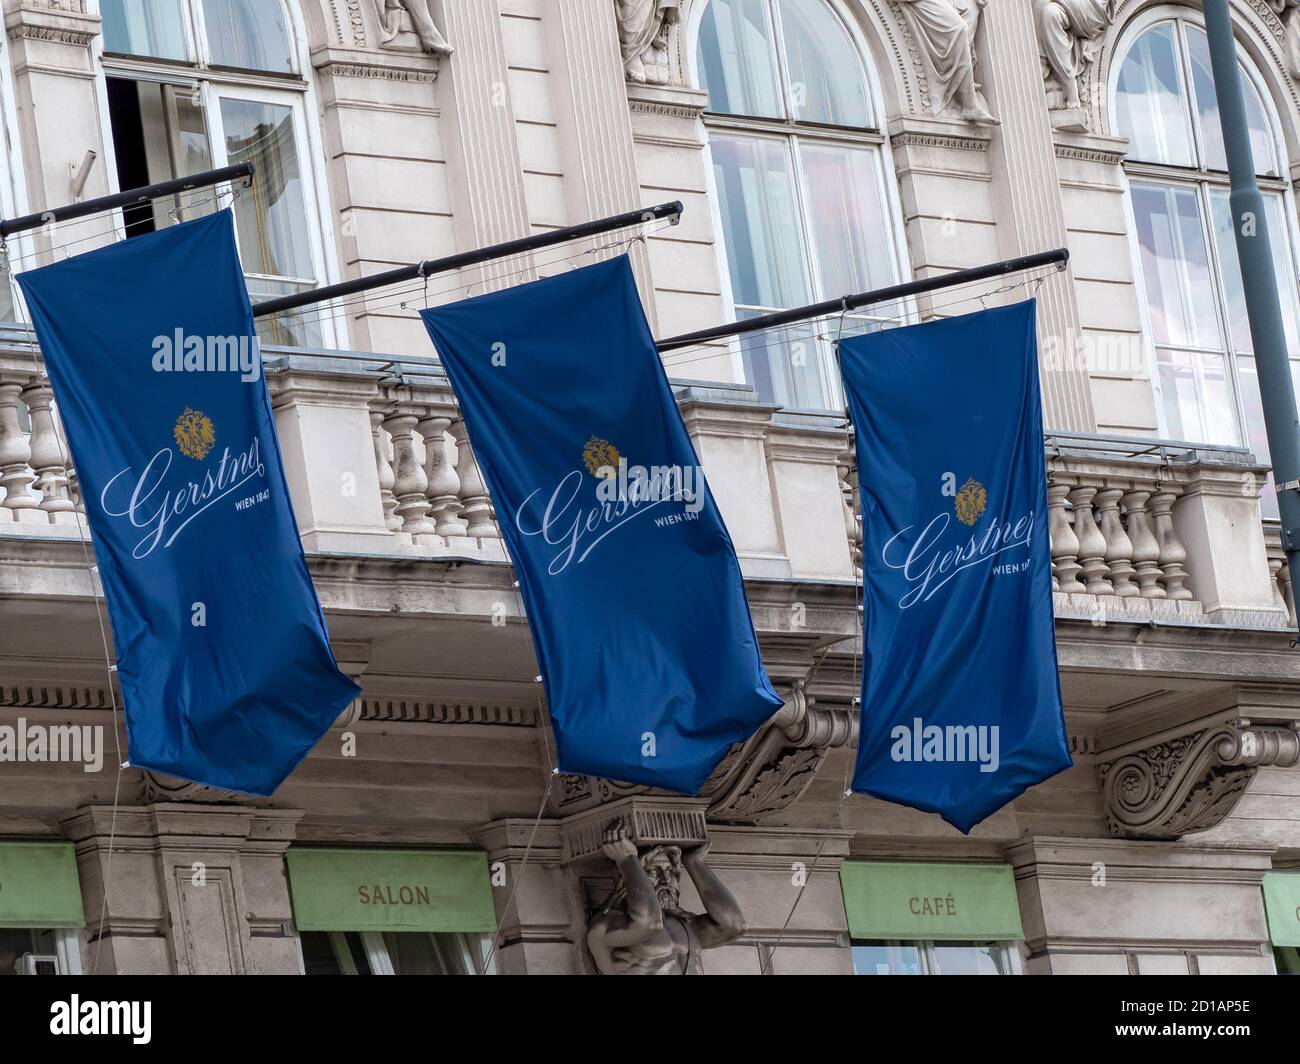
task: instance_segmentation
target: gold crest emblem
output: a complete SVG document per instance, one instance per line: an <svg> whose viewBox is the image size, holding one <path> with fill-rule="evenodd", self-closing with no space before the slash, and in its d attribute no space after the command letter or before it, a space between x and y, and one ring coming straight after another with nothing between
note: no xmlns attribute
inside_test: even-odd
<svg viewBox="0 0 1300 1064"><path fill-rule="evenodd" d="M954 501L957 519L968 526L973 526L984 512L987 502L987 492L984 486L976 480L969 478L959 490Z"/></svg>
<svg viewBox="0 0 1300 1064"><path fill-rule="evenodd" d="M608 441L593 435L583 448L582 457L587 468L592 476L599 477L601 469L606 468L617 470L619 465L620 455L617 449Z"/></svg>
<svg viewBox="0 0 1300 1064"><path fill-rule="evenodd" d="M182 453L190 458L202 461L215 445L215 430L212 422L203 412L186 407L177 420L174 429L174 437Z"/></svg>

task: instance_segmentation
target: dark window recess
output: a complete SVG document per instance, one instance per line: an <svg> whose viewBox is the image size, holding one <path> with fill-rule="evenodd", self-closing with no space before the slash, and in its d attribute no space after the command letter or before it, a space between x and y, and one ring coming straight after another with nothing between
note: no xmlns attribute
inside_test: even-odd
<svg viewBox="0 0 1300 1064"><path fill-rule="evenodd" d="M116 158L118 185L120 189L138 188L152 183L146 152L139 83L127 79L107 78L107 93L111 128ZM127 209L124 213L128 236L132 236L155 231L154 215L151 209Z"/></svg>

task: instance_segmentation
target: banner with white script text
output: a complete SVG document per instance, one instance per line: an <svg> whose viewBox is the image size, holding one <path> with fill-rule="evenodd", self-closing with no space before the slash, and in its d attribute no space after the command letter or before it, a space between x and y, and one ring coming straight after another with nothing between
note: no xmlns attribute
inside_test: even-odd
<svg viewBox="0 0 1300 1064"><path fill-rule="evenodd" d="M746 739L781 706L762 665L734 547L706 483L655 348L626 257L422 313L457 398L518 576L555 730L560 770L696 793L733 743Z"/></svg>
<svg viewBox="0 0 1300 1064"><path fill-rule="evenodd" d="M1042 423L1033 300L979 313L861 336L840 343L840 362L856 438L863 530L864 636L861 726L853 790L939 814L965 832L1033 785L1070 766L1057 671Z"/></svg>
<svg viewBox="0 0 1300 1064"><path fill-rule="evenodd" d="M109 612L126 715L129 761L134 766L232 791L270 796L360 691L336 666L293 516L229 210L125 241L19 275L72 451Z"/></svg>

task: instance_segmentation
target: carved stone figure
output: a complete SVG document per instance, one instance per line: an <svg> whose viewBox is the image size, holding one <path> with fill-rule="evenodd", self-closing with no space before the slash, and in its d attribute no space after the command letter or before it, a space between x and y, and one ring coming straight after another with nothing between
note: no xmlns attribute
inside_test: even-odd
<svg viewBox="0 0 1300 1064"><path fill-rule="evenodd" d="M707 845L683 852L679 846L655 846L642 855L628 836L623 820L614 819L605 830L602 851L617 867L621 881L610 901L588 921L587 944L598 970L604 975L702 975L701 951L729 944L745 932L745 923L737 901L706 864ZM680 907L681 879L683 868L689 874L706 909L704 916L685 912Z"/></svg>
<svg viewBox="0 0 1300 1064"><path fill-rule="evenodd" d="M988 111L977 81L975 43L980 17L988 0L899 0L919 49L926 61L933 84L931 95L934 114L954 112L965 121L985 125L998 124L998 120Z"/></svg>
<svg viewBox="0 0 1300 1064"><path fill-rule="evenodd" d="M1084 131L1090 130L1090 118L1083 104L1082 93L1083 81L1100 47L1101 38L1113 22L1116 0L1032 0L1035 25L1053 125L1057 128Z"/></svg>
<svg viewBox="0 0 1300 1064"><path fill-rule="evenodd" d="M454 49L438 29L432 18L427 0L374 0L381 28L381 43L388 45L396 38L401 28L401 12L406 10L422 50L429 55L450 56Z"/></svg>
<svg viewBox="0 0 1300 1064"><path fill-rule="evenodd" d="M626 78L631 82L655 85L667 85L671 80L671 65L669 55L669 28L680 19L679 0L615 0L615 8Z"/></svg>

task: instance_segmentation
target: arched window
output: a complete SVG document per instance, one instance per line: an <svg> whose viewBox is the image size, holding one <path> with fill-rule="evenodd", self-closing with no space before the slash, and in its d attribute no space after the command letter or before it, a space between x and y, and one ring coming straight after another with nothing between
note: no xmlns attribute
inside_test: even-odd
<svg viewBox="0 0 1300 1064"><path fill-rule="evenodd" d="M255 184L233 201L238 237L249 289L254 302L315 287L326 279L322 234L318 219L306 117L306 85L289 16L280 0L99 0L103 24L103 65L107 78L107 100L119 188L135 187L245 161L257 164ZM191 195L178 202L157 201L152 209L133 212L125 221L132 236L213 210L210 195ZM265 342L319 347L327 340L310 318L258 323Z"/></svg>
<svg viewBox="0 0 1300 1064"><path fill-rule="evenodd" d="M887 197L882 137L861 52L848 27L826 0L711 0L702 16L696 46L697 80L710 96L706 114L721 234L738 319L896 282L900 269L893 210ZM763 399L789 408L828 409L841 405L830 343L810 333L807 337L759 336L741 345L746 378Z"/></svg>
<svg viewBox="0 0 1300 1064"><path fill-rule="evenodd" d="M1179 17L1158 21L1142 31L1127 50L1115 76L1114 119L1117 131L1130 141L1127 162L1133 220L1150 331L1154 343L1163 435L1198 443L1250 446L1262 461L1268 458L1257 378L1234 237L1226 162L1205 31L1195 23ZM1254 73L1243 60L1241 71L1256 172L1263 192L1293 375L1300 391L1300 315L1286 165L1274 117ZM1264 500L1265 509L1277 514L1271 489Z"/></svg>

